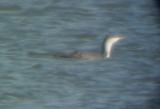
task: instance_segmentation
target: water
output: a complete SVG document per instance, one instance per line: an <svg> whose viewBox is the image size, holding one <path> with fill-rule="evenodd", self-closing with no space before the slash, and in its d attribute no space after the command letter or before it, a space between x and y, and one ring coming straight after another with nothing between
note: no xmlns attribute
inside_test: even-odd
<svg viewBox="0 0 160 109"><path fill-rule="evenodd" d="M159 90L160 76L159 71L160 55L159 42L160 44L159 31L159 20L156 6L152 0L102 0L100 1L94 0L18 0L14 1L8 0L0 1L0 83L0 109L84 109L159 109ZM98 50L102 41L106 35L111 35L114 34L122 34L127 38L116 45L113 51L112 58L108 60L98 60L94 61L67 59L57 59L49 57L33 57L27 54L33 52L46 53L50 53L58 51L83 50Z"/></svg>

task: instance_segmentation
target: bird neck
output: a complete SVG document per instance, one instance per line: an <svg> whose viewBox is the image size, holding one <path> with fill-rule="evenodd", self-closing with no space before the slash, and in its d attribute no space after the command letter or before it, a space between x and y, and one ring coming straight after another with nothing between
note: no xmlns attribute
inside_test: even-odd
<svg viewBox="0 0 160 109"><path fill-rule="evenodd" d="M104 58L109 58L110 56L109 52L108 54L107 46L106 41L107 43L107 39L106 37L103 41L102 46L102 48L101 52Z"/></svg>
<svg viewBox="0 0 160 109"><path fill-rule="evenodd" d="M110 58L111 54L112 46L111 44L105 44L103 50L103 54L104 58Z"/></svg>
<svg viewBox="0 0 160 109"><path fill-rule="evenodd" d="M102 54L104 57L105 58L110 58L111 57L112 49L113 45L120 40L124 38L125 37L115 36L113 37L105 38L102 44Z"/></svg>
<svg viewBox="0 0 160 109"><path fill-rule="evenodd" d="M114 43L114 41L113 41L109 38L110 39L105 38L104 42L103 40L102 50L102 54L104 58L110 58L111 57L112 47Z"/></svg>

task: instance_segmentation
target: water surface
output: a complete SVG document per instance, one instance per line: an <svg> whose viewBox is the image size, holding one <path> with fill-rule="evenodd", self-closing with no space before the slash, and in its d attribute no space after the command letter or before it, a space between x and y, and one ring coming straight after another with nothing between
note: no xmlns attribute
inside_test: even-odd
<svg viewBox="0 0 160 109"><path fill-rule="evenodd" d="M83 109L158 109L159 103L159 88L160 78L159 70L160 52L159 45L160 41L159 34L159 25L157 9L152 0L103 0L99 1L95 0L25 0L20 0L12 1L10 0L0 1L0 70L0 108L3 109ZM123 34L126 38L114 47L112 58L108 60L98 60L94 61L67 59L59 59L48 57L33 57L27 54L31 52L46 53L52 53L58 51L83 50L99 50L105 35L111 35L114 34Z"/></svg>

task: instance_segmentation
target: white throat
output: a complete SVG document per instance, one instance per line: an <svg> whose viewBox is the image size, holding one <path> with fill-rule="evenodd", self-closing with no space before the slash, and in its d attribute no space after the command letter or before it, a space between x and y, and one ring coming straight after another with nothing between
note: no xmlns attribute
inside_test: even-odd
<svg viewBox="0 0 160 109"><path fill-rule="evenodd" d="M114 36L109 38L105 41L104 46L104 50L105 58L110 58L111 56L113 45L121 39L124 37Z"/></svg>

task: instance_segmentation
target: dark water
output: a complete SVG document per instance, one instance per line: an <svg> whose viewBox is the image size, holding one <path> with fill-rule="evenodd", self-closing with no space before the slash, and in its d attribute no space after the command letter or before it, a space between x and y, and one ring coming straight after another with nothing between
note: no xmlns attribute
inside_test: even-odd
<svg viewBox="0 0 160 109"><path fill-rule="evenodd" d="M160 41L159 20L157 9L153 1L151 0L69 0L4 0L0 2L0 109L159 109L160 83L159 65L160 63L160 50L159 45ZM123 34L126 38L114 48L112 58L108 60L98 60L94 61L65 59L58 59L47 57L33 57L27 54L30 52L51 53L56 51L77 50L98 50L102 41L106 35L111 35L114 34Z"/></svg>

